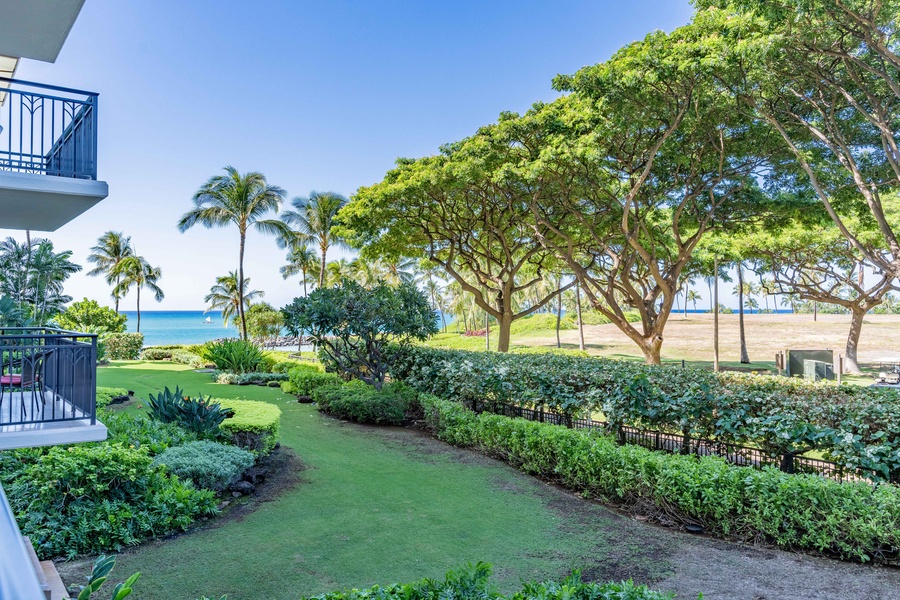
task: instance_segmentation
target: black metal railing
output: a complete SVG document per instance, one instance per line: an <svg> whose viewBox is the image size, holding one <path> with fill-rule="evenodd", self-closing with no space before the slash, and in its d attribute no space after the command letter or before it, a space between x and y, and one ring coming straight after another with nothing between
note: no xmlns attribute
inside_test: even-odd
<svg viewBox="0 0 900 600"><path fill-rule="evenodd" d="M865 480L864 474L849 470L835 462L803 456L798 454L773 454L757 448L719 441L693 438L674 433L652 430L644 430L624 425L614 426L607 422L557 413L543 408L533 409L510 404L477 401L473 407L476 412L486 412L536 421L578 429L596 429L615 436L618 443L638 445L652 450L673 453L695 454L701 456L717 456L735 465L756 468L771 466L788 473L811 473L844 482Z"/></svg>
<svg viewBox="0 0 900 600"><path fill-rule="evenodd" d="M93 180L97 179L97 93L0 77L0 170Z"/></svg>
<svg viewBox="0 0 900 600"><path fill-rule="evenodd" d="M0 328L0 427L77 420L89 420L92 425L96 423L96 384L97 338L95 334L76 333L50 328Z"/></svg>

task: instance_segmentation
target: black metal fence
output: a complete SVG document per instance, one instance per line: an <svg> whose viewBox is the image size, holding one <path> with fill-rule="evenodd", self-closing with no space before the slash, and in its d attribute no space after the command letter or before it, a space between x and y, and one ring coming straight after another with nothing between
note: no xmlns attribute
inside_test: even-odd
<svg viewBox="0 0 900 600"><path fill-rule="evenodd" d="M51 328L0 328L0 426L18 425L88 419L92 425L96 423L96 384L97 338L95 334L68 332Z"/></svg>
<svg viewBox="0 0 900 600"><path fill-rule="evenodd" d="M0 170L93 180L97 180L97 93L0 77Z"/></svg>
<svg viewBox="0 0 900 600"><path fill-rule="evenodd" d="M693 454L701 456L716 456L738 466L761 468L768 466L776 467L787 473L805 473L816 474L839 481L858 481L866 479L857 472L849 471L835 462L792 454L782 454L774 455L757 448L718 441L691 438L680 434L651 430L644 430L622 425L615 427L608 422L569 416L540 408L534 409L508 404L483 402L479 401L474 404L474 412L486 412L558 425L576 429L595 429L614 436L619 443L637 445L653 450L674 453Z"/></svg>

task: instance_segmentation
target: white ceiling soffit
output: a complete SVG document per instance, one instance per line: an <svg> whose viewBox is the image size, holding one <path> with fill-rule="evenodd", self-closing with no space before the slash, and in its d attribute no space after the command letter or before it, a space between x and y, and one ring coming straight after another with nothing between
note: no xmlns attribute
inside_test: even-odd
<svg viewBox="0 0 900 600"><path fill-rule="evenodd" d="M0 56L0 77L12 78L14 77L16 68L18 63L18 59L4 56ZM0 81L0 106L2 106L5 100L6 94L3 90L9 87L9 82L4 81Z"/></svg>
<svg viewBox="0 0 900 600"><path fill-rule="evenodd" d="M0 5L0 55L17 58L26 58L48 62L55 61L82 7L84 0L1 0Z"/></svg>

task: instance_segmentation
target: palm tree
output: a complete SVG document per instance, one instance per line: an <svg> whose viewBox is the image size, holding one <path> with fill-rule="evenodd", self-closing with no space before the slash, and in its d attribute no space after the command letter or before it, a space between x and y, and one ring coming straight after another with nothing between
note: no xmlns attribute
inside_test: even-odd
<svg viewBox="0 0 900 600"><path fill-rule="evenodd" d="M337 261L332 261L327 264L324 271L325 277L320 277L320 280L329 287L338 286L343 279L354 279L354 275L356 271L356 267L353 263L343 258ZM319 287L325 287L321 283Z"/></svg>
<svg viewBox="0 0 900 600"><path fill-rule="evenodd" d="M320 268L318 284L320 288L325 287L326 269L326 253L331 246L346 247L345 241L333 234L332 230L337 213L347 202L347 198L332 192L326 192L322 193L313 191L308 198L295 198L290 202L294 209L283 212L281 218L285 225L291 228L296 236L304 236L317 244L320 251Z"/></svg>
<svg viewBox="0 0 900 600"><path fill-rule="evenodd" d="M87 272L87 276L104 276L107 284L112 285L114 290L118 285L122 276L112 276L111 274L115 268L124 258L133 255L133 250L130 236L125 236L122 232L106 231L97 241L97 245L93 246L87 260L97 266ZM116 313L118 313L120 297L113 293Z"/></svg>
<svg viewBox="0 0 900 600"><path fill-rule="evenodd" d="M226 326L230 322L235 322L239 319L241 302L245 311L249 309L253 299L264 297L264 292L256 290L248 291L250 277L243 280L244 289L239 291L239 276L237 272L233 271L226 275L217 277L216 282L211 288L209 293L203 300L209 305L206 312L218 309L222 311L222 317Z"/></svg>
<svg viewBox="0 0 900 600"><path fill-rule="evenodd" d="M692 289L687 291L686 302L691 302L693 306L695 314L697 310L697 302L701 299L701 295L697 291Z"/></svg>
<svg viewBox="0 0 900 600"><path fill-rule="evenodd" d="M307 282L310 274L317 264L317 258L314 252L306 245L292 245L289 253L287 257L287 263L280 268L281 275L285 279L295 275L300 274L302 279L303 291L304 297L308 295L307 286Z"/></svg>
<svg viewBox="0 0 900 600"><path fill-rule="evenodd" d="M144 257L133 254L123 259L113 270L112 275L121 278L113 293L122 298L129 293L132 287L136 287L137 295L137 322L136 331L140 333L141 313L140 304L141 290L146 287L153 293L155 301L159 302L164 299L164 293L157 283L162 275L160 267L152 267Z"/></svg>
<svg viewBox="0 0 900 600"><path fill-rule="evenodd" d="M226 166L224 175L213 176L193 196L194 208L182 216L178 223L179 231L184 232L198 224L211 228L233 225L238 228L240 238L238 276L238 293L243 295L244 283L244 257L247 232L251 227L259 232L287 239L291 233L282 221L275 219L262 219L268 213L278 211L286 193L282 188L268 184L264 175L258 172L251 172L241 175L234 167ZM246 320L243 300L238 304L242 337L247 338Z"/></svg>
<svg viewBox="0 0 900 600"><path fill-rule="evenodd" d="M30 254L29 287L27 300L32 304L32 317L39 324L44 324L48 317L62 311L66 303L71 302L72 298L63 294L63 284L71 275L82 270L81 266L74 263L69 260L73 255L72 251L55 252L52 242L46 239L38 239L33 242L33 250Z"/></svg>

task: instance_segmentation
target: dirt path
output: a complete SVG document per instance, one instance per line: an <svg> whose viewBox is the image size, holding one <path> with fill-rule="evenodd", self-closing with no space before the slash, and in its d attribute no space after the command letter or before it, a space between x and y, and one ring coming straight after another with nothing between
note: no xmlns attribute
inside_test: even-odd
<svg viewBox="0 0 900 600"><path fill-rule="evenodd" d="M813 321L813 315L801 314L745 314L748 350L752 361L773 361L775 353L786 348L832 348L836 353L844 351L850 322L849 315L819 315L817 321ZM673 314L667 324L662 354L664 358L711 361L713 352L713 317L709 314ZM860 342L859 357L861 362L871 363L884 359L900 360L900 315L866 315ZM585 327L585 341L591 354L636 356L640 354L634 343L612 324ZM722 361L739 361L739 332L737 315L720 315L720 356ZM542 336L524 336L512 341L519 344L556 346L555 336L552 332ZM560 339L566 347L577 348L578 340L576 330L563 330Z"/></svg>
<svg viewBox="0 0 900 600"><path fill-rule="evenodd" d="M769 547L738 544L658 527L635 520L553 485L538 481L501 462L472 451L451 447L420 432L407 429L360 427L372 435L382 437L386 444L406 449L413 460L430 460L435 455L442 455L455 461L492 467L504 473L501 491L538 494L559 517L560 527L567 532L581 536L587 533L597 540L594 551L572 567L581 569L585 580L609 581L631 578L660 590L675 592L679 600L695 598L701 592L706 600L839 600L895 600L900 597L900 570L838 561L783 551Z"/></svg>

